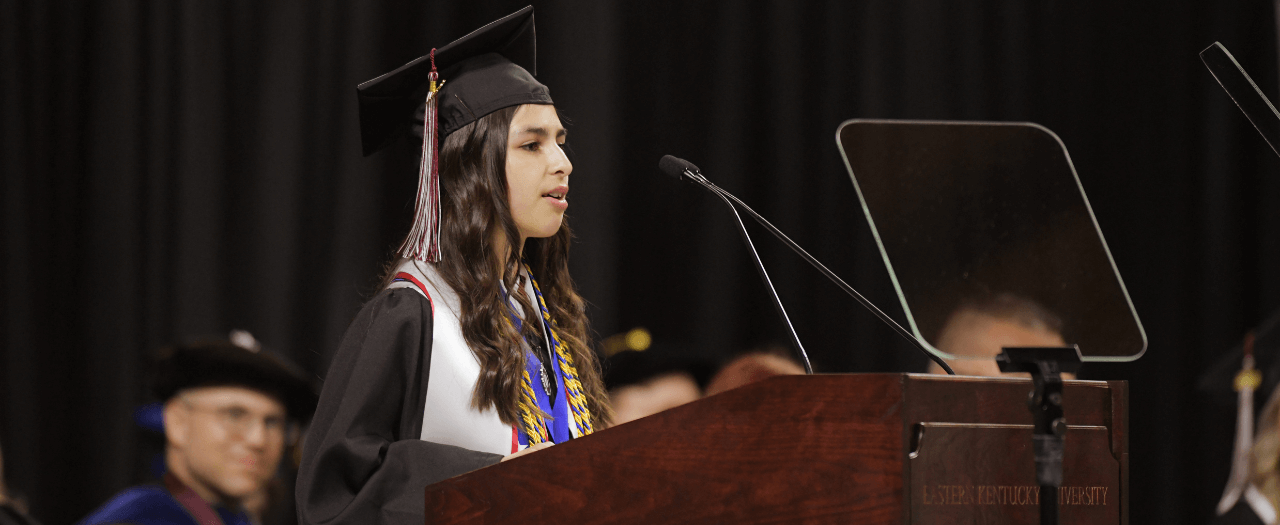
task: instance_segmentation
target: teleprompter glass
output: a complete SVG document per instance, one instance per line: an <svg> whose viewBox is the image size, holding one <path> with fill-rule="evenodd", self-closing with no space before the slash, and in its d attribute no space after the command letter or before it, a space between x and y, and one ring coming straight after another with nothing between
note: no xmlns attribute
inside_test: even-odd
<svg viewBox="0 0 1280 525"><path fill-rule="evenodd" d="M1054 319L1065 343L1078 345L1086 361L1131 361L1145 352L1147 339L1064 146L1056 135L1042 126L1026 123L867 120L849 120L838 127L837 141L913 332L933 352L945 358L958 358L937 348L938 336L949 319L969 305L997 299L1032 305Z"/></svg>
<svg viewBox="0 0 1280 525"><path fill-rule="evenodd" d="M1225 47L1215 42L1200 53L1200 57L1215 78L1276 153L1280 156L1280 113Z"/></svg>

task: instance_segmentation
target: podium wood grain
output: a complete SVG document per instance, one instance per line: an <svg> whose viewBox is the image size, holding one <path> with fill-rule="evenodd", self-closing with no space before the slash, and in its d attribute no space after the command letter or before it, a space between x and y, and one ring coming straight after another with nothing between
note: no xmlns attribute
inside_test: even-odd
<svg viewBox="0 0 1280 525"><path fill-rule="evenodd" d="M962 378L905 374L780 376L724 393L429 486L425 491L427 523L911 523L910 457L919 422L1030 424L1025 402L1030 380ZM1123 403L1118 420L1112 403L1117 386L1121 403L1125 398L1124 385L1099 382L1070 382L1065 391L1067 418L1072 425L1106 426L1113 435L1107 443L1126 453L1127 440L1114 434L1123 428ZM960 453L955 461L993 460ZM1126 461L1120 463L1122 482L1127 474Z"/></svg>

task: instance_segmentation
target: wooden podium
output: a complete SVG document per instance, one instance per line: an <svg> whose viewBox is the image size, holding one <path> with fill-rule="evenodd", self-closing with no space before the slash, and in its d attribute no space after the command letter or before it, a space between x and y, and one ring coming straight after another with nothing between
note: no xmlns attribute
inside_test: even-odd
<svg viewBox="0 0 1280 525"><path fill-rule="evenodd" d="M1031 380L904 374L856 374L776 377L596 433L584 438L428 486L425 493L427 523L869 523L900 524L1039 523L1038 492L1033 469L1031 415L1026 406ZM1128 524L1127 383L1120 381L1066 381L1064 403L1068 428L1060 503L1062 523Z"/></svg>

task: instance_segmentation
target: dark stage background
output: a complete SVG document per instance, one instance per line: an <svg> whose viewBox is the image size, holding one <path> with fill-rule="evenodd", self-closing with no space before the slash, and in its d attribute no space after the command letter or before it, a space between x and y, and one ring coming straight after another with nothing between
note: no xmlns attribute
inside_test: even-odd
<svg viewBox="0 0 1280 525"><path fill-rule="evenodd" d="M1148 334L1149 352L1132 365L1089 365L1083 377L1131 381L1132 523L1195 524L1206 522L1225 482L1234 414L1230 396L1211 396L1193 387L1198 373L1280 303L1280 162L1212 79L1196 54L1214 40L1223 41L1268 93L1277 93L1275 15L1269 2L937 1L798 2L794 1L613 2L537 1L539 75L568 117L575 165L570 213L577 235L573 268L600 336L644 324L661 343L683 343L717 359L757 344L788 341L725 208L705 192L657 174L656 161L667 152L690 159L721 186L736 193L890 313L903 318L833 139L837 124L854 117L1035 121L1055 131L1066 144ZM0 434L9 484L29 497L34 515L47 523L70 523L140 476L141 431L130 421L133 408L146 400L143 356L165 343L244 328L321 376L341 334L410 220L415 171L412 143L366 159L359 156L354 87L524 4L496 1L338 4L333 2L0 2L0 167L4 172L0 337ZM819 372L918 371L925 365L890 332L778 243L760 235L758 245Z"/></svg>

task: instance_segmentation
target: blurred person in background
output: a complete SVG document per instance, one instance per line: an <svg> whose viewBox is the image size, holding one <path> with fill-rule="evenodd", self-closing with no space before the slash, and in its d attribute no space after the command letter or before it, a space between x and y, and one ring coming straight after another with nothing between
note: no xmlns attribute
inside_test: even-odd
<svg viewBox="0 0 1280 525"><path fill-rule="evenodd" d="M3 463L3 450L0 448L0 525L40 525L38 522L26 514L26 506L22 500L12 495L5 482Z"/></svg>
<svg viewBox="0 0 1280 525"><path fill-rule="evenodd" d="M712 377L706 389L705 395L710 396L779 375L804 375L805 368L793 358L789 350L781 346L767 346L740 354L725 365Z"/></svg>
<svg viewBox="0 0 1280 525"><path fill-rule="evenodd" d="M1247 451L1247 458L1243 470L1245 482L1233 499L1233 504L1219 509L1220 515L1213 521L1214 525L1257 525L1278 523L1276 509L1280 507L1280 394L1280 389L1274 389L1257 420L1257 431L1253 438L1252 446Z"/></svg>
<svg viewBox="0 0 1280 525"><path fill-rule="evenodd" d="M164 460L166 470L159 485L136 486L123 491L81 521L82 525L117 523L250 525L256 522L244 506L268 491L287 445L298 436L298 426L310 418L316 403L315 391L305 375L285 361L260 350L257 346L245 347L229 341L211 341L163 349L155 368L154 392L162 402L162 422L166 442Z"/></svg>
<svg viewBox="0 0 1280 525"><path fill-rule="evenodd" d="M602 345L606 360L604 366L604 380L614 411L614 423L619 424L634 420L700 399L712 370L711 362L678 345L653 343L650 333L643 328L636 328L627 332L606 338Z"/></svg>
<svg viewBox="0 0 1280 525"><path fill-rule="evenodd" d="M1057 347L1066 346L1062 333L1063 322L1053 313L1034 301L1009 293L970 298L953 311L937 336L936 348L959 358L946 360L957 375L1029 377L1027 373L1002 373L994 359L1006 347ZM935 363L930 361L928 373L941 374L945 372ZM1063 379L1075 379L1075 374L1063 373Z"/></svg>
<svg viewBox="0 0 1280 525"><path fill-rule="evenodd" d="M296 508L292 495L292 490L296 479L299 455L296 440L291 440L285 445L284 458L280 461L276 474L263 488L244 498L242 504L251 522L255 525L291 525L297 523ZM144 449L142 482L162 480L166 471L165 456L166 442L163 415L164 405L160 402L152 402L139 407L135 412L133 418L137 426L147 431L140 436L140 446ZM262 346L250 333L240 330L232 330L230 339L234 344L257 352L262 351Z"/></svg>
<svg viewBox="0 0 1280 525"><path fill-rule="evenodd" d="M1280 387L1280 327L1279 311L1244 337L1242 342L1212 365L1199 379L1198 389L1214 395L1232 391L1237 400L1236 435L1231 470L1213 521L1213 525L1257 525L1278 523L1277 511L1280 507ZM1266 399L1261 411L1255 415L1254 406L1259 397Z"/></svg>

